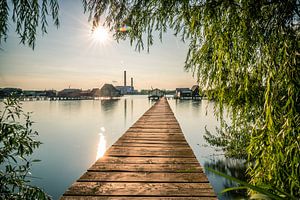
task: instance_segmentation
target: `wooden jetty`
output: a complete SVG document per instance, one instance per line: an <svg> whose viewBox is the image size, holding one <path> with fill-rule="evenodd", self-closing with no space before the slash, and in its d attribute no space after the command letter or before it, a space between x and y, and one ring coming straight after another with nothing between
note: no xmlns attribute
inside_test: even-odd
<svg viewBox="0 0 300 200"><path fill-rule="evenodd" d="M202 168L196 159L194 154L187 142L175 117L171 110L166 98L162 98L153 106L121 137L109 148L103 157L98 160L62 195L61 200L82 200L86 199L99 200L123 200L127 199L166 200L193 200L200 199L209 200L217 198Z"/></svg>

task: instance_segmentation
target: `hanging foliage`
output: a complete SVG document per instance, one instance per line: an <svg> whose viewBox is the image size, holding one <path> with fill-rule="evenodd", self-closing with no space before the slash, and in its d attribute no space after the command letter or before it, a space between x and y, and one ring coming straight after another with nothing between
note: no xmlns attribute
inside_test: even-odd
<svg viewBox="0 0 300 200"><path fill-rule="evenodd" d="M48 17L51 17L56 27L60 26L58 17L59 7L57 0L28 0L24 1L20 0L0 0L0 45L7 40L9 28L9 22L15 24L15 31L20 38L20 43L26 44L33 49L35 48L35 43L37 34L37 30L40 25L41 33L43 34L47 33Z"/></svg>
<svg viewBox="0 0 300 200"><path fill-rule="evenodd" d="M89 12L91 20L108 25L113 31L125 23L132 28L130 32L116 32L115 39L129 39L131 43L136 45L137 50L148 49L153 43L153 33L158 32L161 40L164 32L170 29L174 30L175 34L183 40L189 42L189 49L184 68L192 72L197 78L200 86L207 91L208 96L213 97L217 103L220 118L226 105L230 110L232 122L231 130L239 133L241 137L248 137L248 147L242 146L238 148L246 148L249 164L248 172L251 177L251 184L258 185L267 183L292 195L300 197L300 185L299 181L300 173L300 137L299 133L300 125L300 75L299 4L299 0L176 0L137 0L129 1L123 0L115 1L105 0L101 1L91 0L83 0L85 11ZM100 22L100 16L104 16L105 20Z"/></svg>

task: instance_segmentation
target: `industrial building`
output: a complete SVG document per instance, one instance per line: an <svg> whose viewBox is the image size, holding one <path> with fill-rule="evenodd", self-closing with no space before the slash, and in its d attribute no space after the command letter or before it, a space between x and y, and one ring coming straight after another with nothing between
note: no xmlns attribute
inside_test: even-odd
<svg viewBox="0 0 300 200"><path fill-rule="evenodd" d="M120 91L121 95L132 94L135 92L134 89L133 83L133 79L131 76L131 85L129 86L127 86L127 83L126 70L124 72L124 85L122 86L116 86L115 88Z"/></svg>

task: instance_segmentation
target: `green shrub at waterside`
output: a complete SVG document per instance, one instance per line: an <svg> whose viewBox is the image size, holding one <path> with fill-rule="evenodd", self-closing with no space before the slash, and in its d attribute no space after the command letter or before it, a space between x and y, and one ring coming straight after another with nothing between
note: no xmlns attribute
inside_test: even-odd
<svg viewBox="0 0 300 200"><path fill-rule="evenodd" d="M33 122L31 121L29 113L25 114L22 110L21 106L18 100L14 98L8 98L3 103L3 110L0 111L0 199L50 199L50 197L43 191L40 188L30 185L30 181L31 175L30 171L32 164L40 160L31 160L30 157L34 150L40 146L41 142L36 140L37 132L31 129Z"/></svg>

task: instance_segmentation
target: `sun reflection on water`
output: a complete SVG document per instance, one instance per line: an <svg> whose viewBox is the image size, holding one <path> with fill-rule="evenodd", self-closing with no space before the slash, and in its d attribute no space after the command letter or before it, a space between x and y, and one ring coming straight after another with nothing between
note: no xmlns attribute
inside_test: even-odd
<svg viewBox="0 0 300 200"><path fill-rule="evenodd" d="M104 135L105 129L104 127L101 127L101 132L99 134L99 141L97 151L96 160L97 160L102 157L103 157L104 154L106 150L106 140Z"/></svg>

